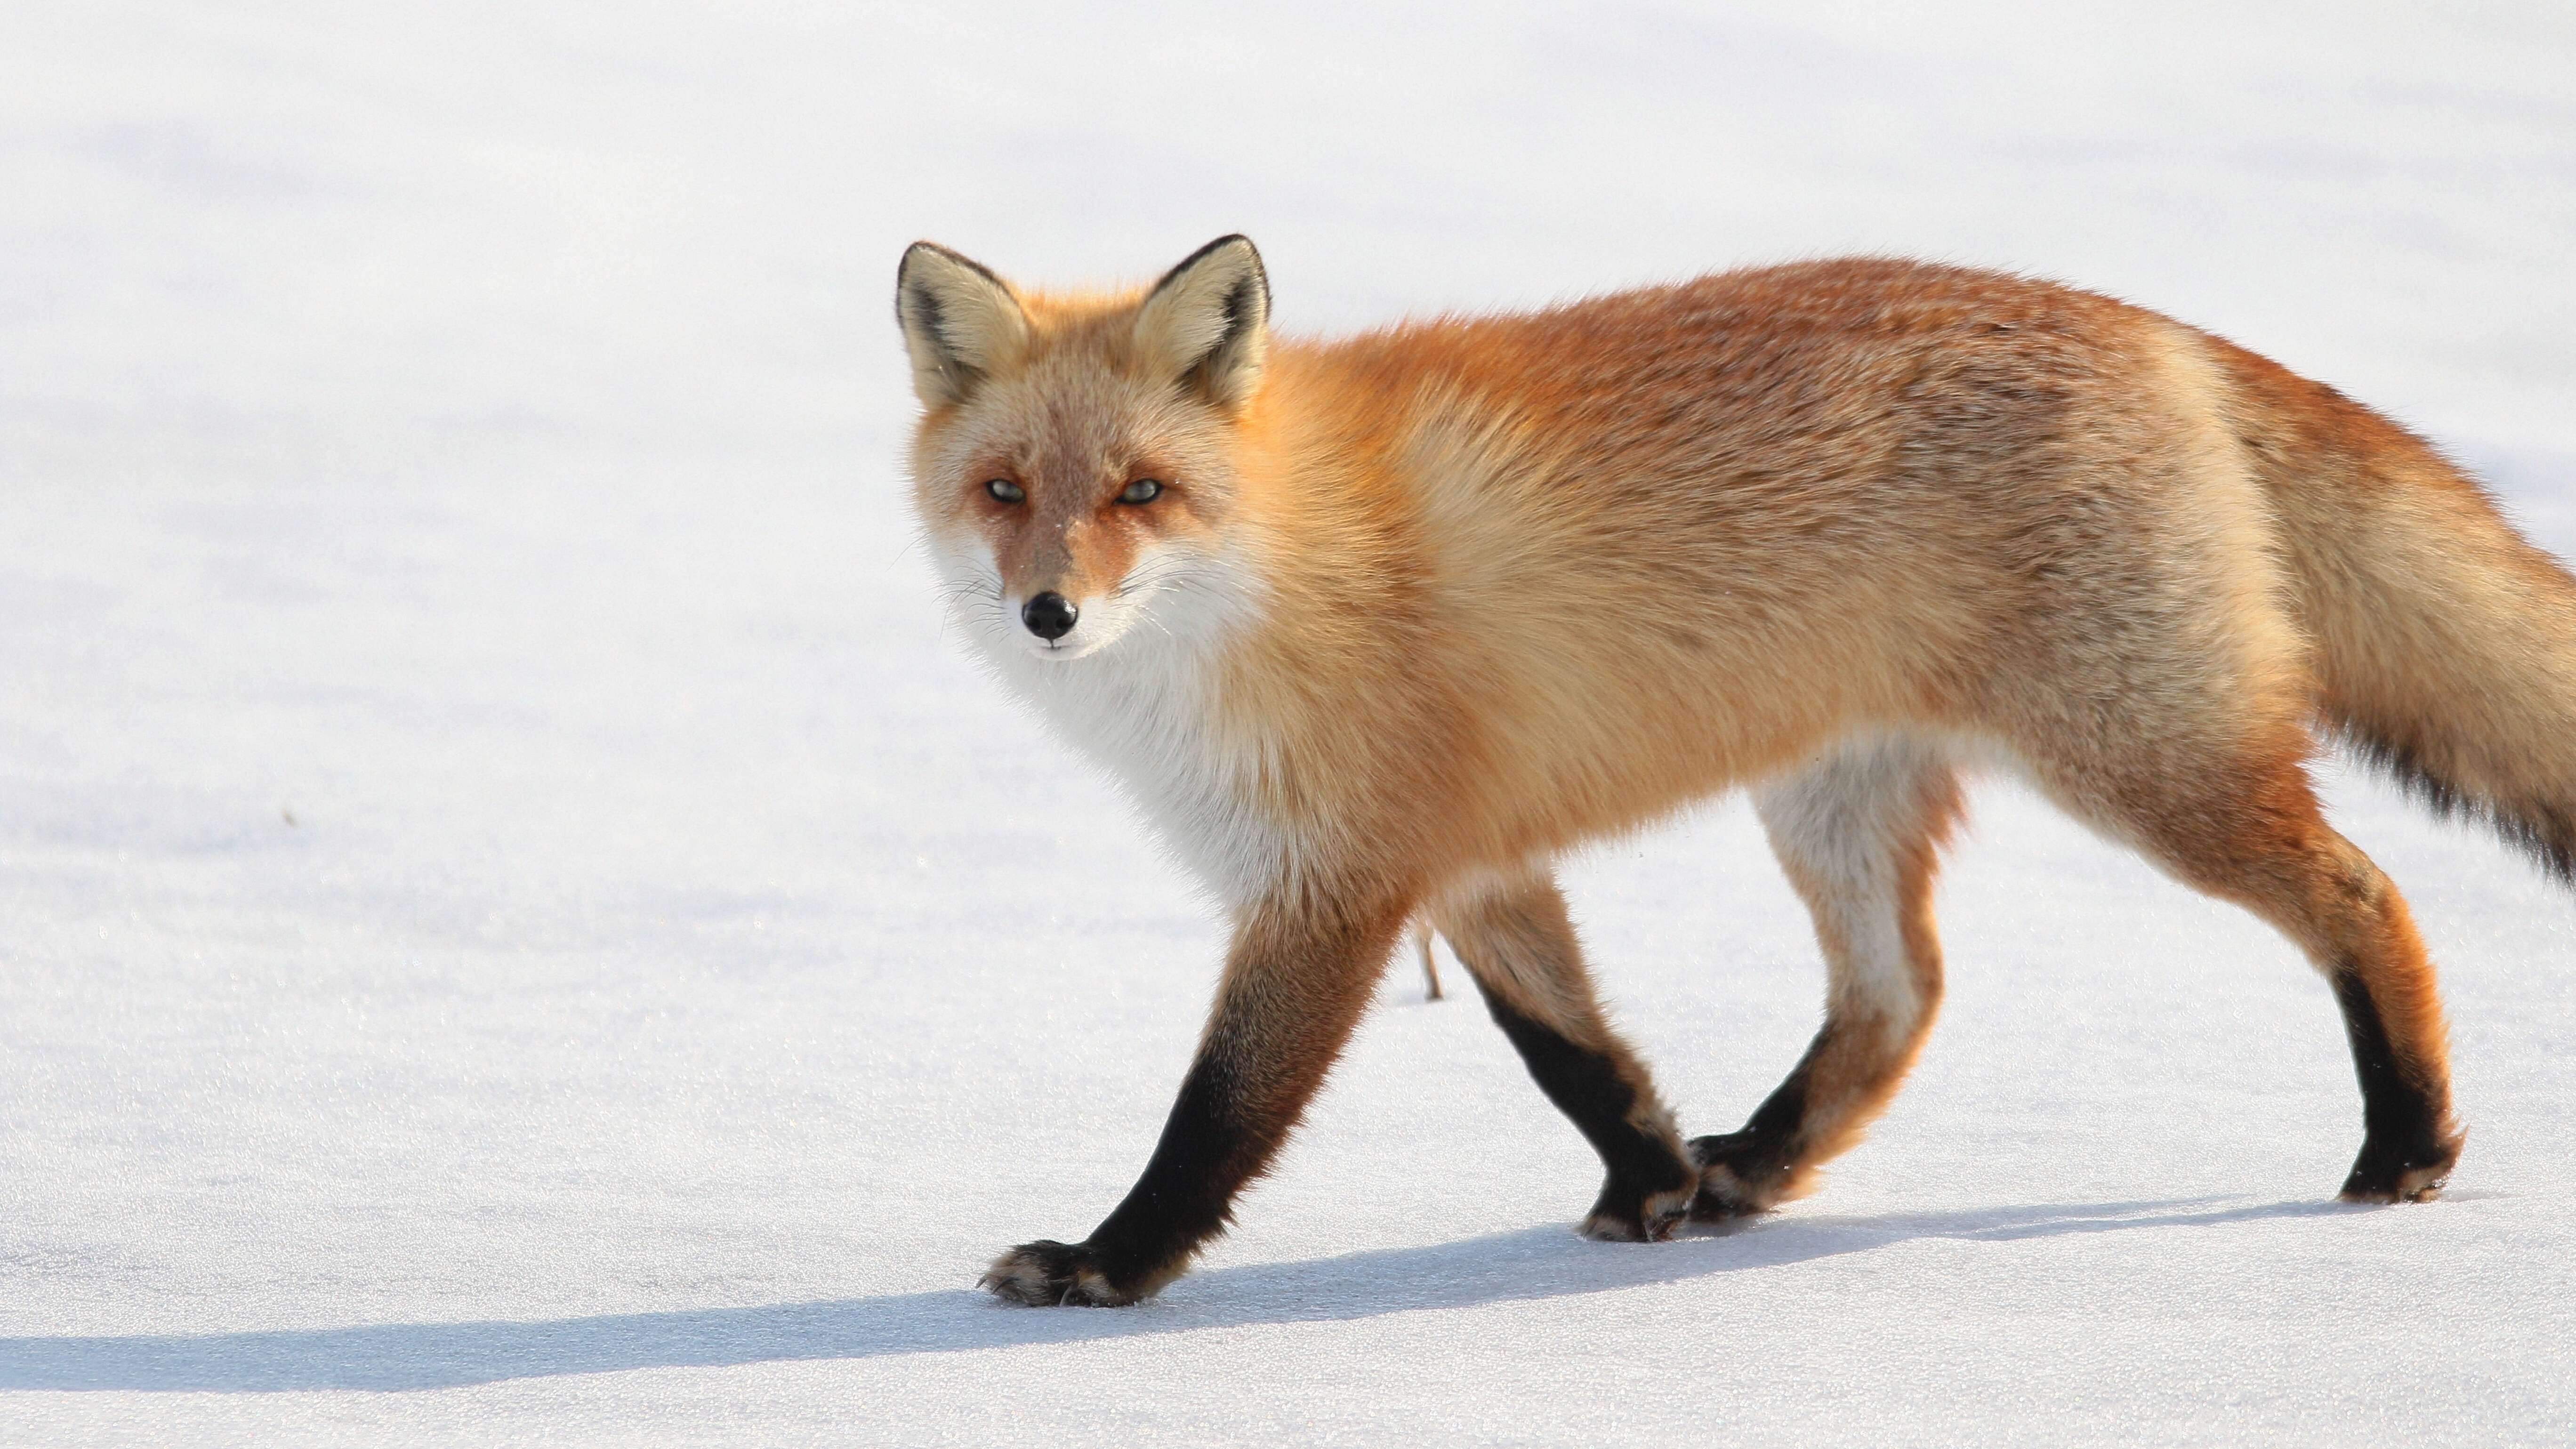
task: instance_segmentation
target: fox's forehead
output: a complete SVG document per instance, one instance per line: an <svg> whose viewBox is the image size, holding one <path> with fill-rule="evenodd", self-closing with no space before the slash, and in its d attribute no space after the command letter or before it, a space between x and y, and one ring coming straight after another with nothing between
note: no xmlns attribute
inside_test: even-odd
<svg viewBox="0 0 2576 1449"><path fill-rule="evenodd" d="M1148 464L1180 469L1208 450L1211 419L1167 381L1145 375L1126 340L1132 328L1132 308L1123 314L1081 317L1069 328L1039 324L1021 367L989 379L945 421L937 453L961 467L1007 467L1036 482L1086 480Z"/></svg>
<svg viewBox="0 0 2576 1449"><path fill-rule="evenodd" d="M1135 288L1113 291L1047 291L1013 288L1013 294L1029 327L1027 347L1032 358L1060 352L1082 356L1099 363L1122 365L1132 359L1135 322L1144 292Z"/></svg>
<svg viewBox="0 0 2576 1449"><path fill-rule="evenodd" d="M1016 375L990 379L953 421L954 434L945 452L975 466L1009 468L1034 480L1091 474L1123 467L1136 452L1148 449L1155 433L1156 391L1112 371L1060 355L1037 359Z"/></svg>

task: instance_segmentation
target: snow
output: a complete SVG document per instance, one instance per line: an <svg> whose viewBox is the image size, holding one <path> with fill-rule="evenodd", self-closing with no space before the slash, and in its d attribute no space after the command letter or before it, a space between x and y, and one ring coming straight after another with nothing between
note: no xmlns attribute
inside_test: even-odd
<svg viewBox="0 0 2576 1449"><path fill-rule="evenodd" d="M2223 332L2405 418L2481 468L2549 547L2576 555L2576 21L2563 5L2267 11L2161 6L1462 9L551 5L14 6L0 23L0 1081L0 1439L12 1443L1525 1443L2562 1443L2576 1436L2576 909L2490 840L2420 821L2376 783L2333 772L2337 818L2406 888L2445 971L2470 1149L2442 1203L2371 1211L2328 1201L2359 1139L2359 1107L2329 995L2283 942L1993 784L1941 893L1952 994L1912 1086L1817 1196L1737 1233L1640 1248L1575 1240L1598 1170L1470 998L1429 1005L1403 962L1303 1132L1200 1272L1132 1311L1016 1311L969 1286L1000 1247L1086 1231L1141 1167L1192 1045L1220 941L1209 913L1116 798L964 662L902 515L896 459L910 410L888 294L900 247L923 234L1039 280L1148 275L1227 230L1261 242L1285 328L1330 331L1417 310L1510 306L1749 261L1871 250L2018 267L2114 291ZM1693 1132L1733 1127L1796 1057L1821 981L1804 921L1739 802L1578 860L1568 884L1608 992Z"/></svg>

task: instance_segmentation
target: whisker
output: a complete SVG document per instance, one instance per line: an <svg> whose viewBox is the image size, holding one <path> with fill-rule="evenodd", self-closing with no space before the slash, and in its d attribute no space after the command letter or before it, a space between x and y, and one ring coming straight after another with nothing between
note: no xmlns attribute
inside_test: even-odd
<svg viewBox="0 0 2576 1449"><path fill-rule="evenodd" d="M971 577L947 581L940 585L941 592L948 598L957 599L981 597L998 601L1003 594L998 580Z"/></svg>

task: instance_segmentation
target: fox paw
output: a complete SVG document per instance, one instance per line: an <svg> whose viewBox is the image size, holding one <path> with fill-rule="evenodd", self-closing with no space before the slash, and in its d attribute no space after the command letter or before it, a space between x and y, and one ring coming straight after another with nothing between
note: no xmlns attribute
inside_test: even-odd
<svg viewBox="0 0 2576 1449"><path fill-rule="evenodd" d="M1700 1222L1722 1222L1765 1213L1792 1195L1790 1174L1764 1163L1750 1134L1738 1132L1694 1138L1688 1146L1699 1167L1699 1180L1688 1209L1690 1219Z"/></svg>
<svg viewBox="0 0 2576 1449"><path fill-rule="evenodd" d="M979 1281L979 1285L1004 1300L1032 1306L1121 1306L1135 1302L1138 1296L1115 1288L1086 1245L1043 1240L1015 1247L994 1260Z"/></svg>
<svg viewBox="0 0 2576 1449"><path fill-rule="evenodd" d="M2446 1133L2427 1130L2412 1142L2394 1146L2375 1140L2366 1142L2338 1196L2342 1201L2375 1203L2426 1202L2438 1198L2461 1151L2463 1135L2454 1129Z"/></svg>
<svg viewBox="0 0 2576 1449"><path fill-rule="evenodd" d="M1599 1241L1646 1242L1667 1240L1688 1212L1699 1179L1695 1166L1678 1154L1668 1157L1660 1152L1613 1170L1579 1229L1580 1235Z"/></svg>

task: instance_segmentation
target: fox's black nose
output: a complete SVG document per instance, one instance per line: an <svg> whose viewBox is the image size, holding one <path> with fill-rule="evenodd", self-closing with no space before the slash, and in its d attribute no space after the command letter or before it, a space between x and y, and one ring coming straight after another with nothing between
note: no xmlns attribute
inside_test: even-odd
<svg viewBox="0 0 2576 1449"><path fill-rule="evenodd" d="M1027 601L1022 610L1023 623L1032 633L1045 640L1052 641L1060 638L1072 630L1078 617L1078 607L1056 591L1046 591L1035 595Z"/></svg>

